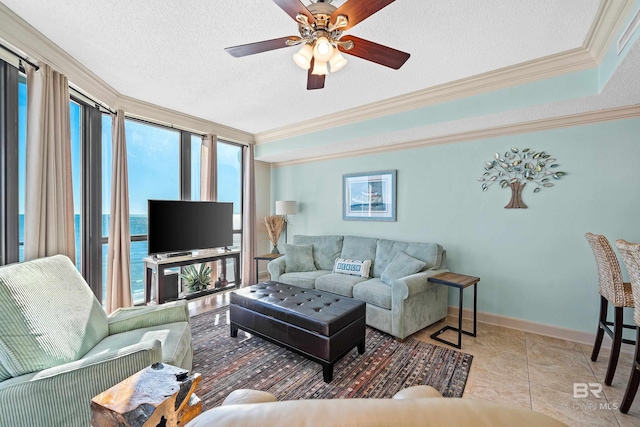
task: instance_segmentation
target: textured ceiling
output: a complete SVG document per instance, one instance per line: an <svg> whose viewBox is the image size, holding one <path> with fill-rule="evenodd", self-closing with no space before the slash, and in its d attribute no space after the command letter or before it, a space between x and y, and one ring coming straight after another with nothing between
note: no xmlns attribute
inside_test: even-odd
<svg viewBox="0 0 640 427"><path fill-rule="evenodd" d="M42 1L36 0L0 0L9 8L119 92L124 95L252 133L259 133L345 110L572 49L582 46L598 11L600 0L473 0L398 0L345 33L411 53L411 59L398 71L350 56L346 67L326 78L325 90L306 91L306 72L296 67L291 58L297 48L293 47L235 59L223 51L225 47L297 34L297 24L271 0L198 0L163 2L148 0L113 0L106 2L79 0ZM332 3L339 7L345 0L336 0Z"/></svg>

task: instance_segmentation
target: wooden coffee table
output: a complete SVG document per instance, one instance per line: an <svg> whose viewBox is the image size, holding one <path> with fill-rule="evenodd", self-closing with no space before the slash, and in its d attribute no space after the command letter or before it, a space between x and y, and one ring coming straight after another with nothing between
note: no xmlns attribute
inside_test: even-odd
<svg viewBox="0 0 640 427"><path fill-rule="evenodd" d="M182 426L200 414L202 405L200 399L193 393L200 380L200 374L188 375L188 371L174 366L160 363L156 363L133 375L93 398L91 402L91 409L92 413L91 422L91 427L133 427Z"/></svg>

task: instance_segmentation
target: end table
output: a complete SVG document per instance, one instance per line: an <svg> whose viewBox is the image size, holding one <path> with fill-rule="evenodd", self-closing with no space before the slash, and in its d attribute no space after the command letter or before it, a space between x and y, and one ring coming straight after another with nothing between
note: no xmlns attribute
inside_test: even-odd
<svg viewBox="0 0 640 427"><path fill-rule="evenodd" d="M276 259L284 255L282 254L274 254L268 253L270 254L266 254L255 256L254 258L255 262L256 274L256 283L260 282L259 281L259 262L260 260L269 261Z"/></svg>
<svg viewBox="0 0 640 427"><path fill-rule="evenodd" d="M459 301L458 328L449 325L445 326L430 336L434 340L447 344L460 349L462 344L462 333L476 338L477 328L477 284L481 278L449 272L445 272L428 278L428 281L452 287L459 288ZM462 325L463 303L463 290L470 286L474 286L473 330L473 332L463 330ZM447 341L438 336L448 330L458 331L458 337L457 344Z"/></svg>

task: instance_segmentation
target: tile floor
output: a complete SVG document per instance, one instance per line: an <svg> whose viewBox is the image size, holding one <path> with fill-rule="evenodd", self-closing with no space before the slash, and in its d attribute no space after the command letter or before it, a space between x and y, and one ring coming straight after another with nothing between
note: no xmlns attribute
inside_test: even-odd
<svg viewBox="0 0 640 427"><path fill-rule="evenodd" d="M462 352L474 355L470 375L462 398L481 399L509 405L514 405L545 413L571 426L640 426L640 391L627 415L622 414L618 409L623 397L632 365L633 354L622 352L612 386L604 386L604 380L608 359L608 349L602 349L597 362L590 361L591 346L492 325L479 323L477 337L463 336ZM201 298L189 303L190 315L199 314L229 303L228 293ZM602 392L599 397L573 398L573 383L596 383L602 385ZM446 323L440 323L414 334L412 338L438 345L443 345L430 339L430 335ZM457 339L456 332L448 331L441 337L453 341ZM457 324L457 318L449 317L444 321L452 325ZM471 330L471 321L464 324L467 330Z"/></svg>

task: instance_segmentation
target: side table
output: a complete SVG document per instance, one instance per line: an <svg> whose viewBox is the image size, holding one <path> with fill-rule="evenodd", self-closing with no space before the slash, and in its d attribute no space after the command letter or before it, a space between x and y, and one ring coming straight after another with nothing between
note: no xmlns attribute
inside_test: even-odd
<svg viewBox="0 0 640 427"><path fill-rule="evenodd" d="M255 256L254 258L255 262L256 274L256 283L259 283L259 261L263 260L264 261L270 261L278 258L284 255L282 254L274 254L268 253L270 254L266 254Z"/></svg>
<svg viewBox="0 0 640 427"><path fill-rule="evenodd" d="M188 375L188 371L168 364L156 363L131 376L107 390L94 397L91 402L91 427L133 427L182 426L200 414L202 407L200 399L193 393L201 378L200 374Z"/></svg>
<svg viewBox="0 0 640 427"><path fill-rule="evenodd" d="M460 349L462 345L462 333L476 338L477 328L477 284L481 278L449 272L445 272L428 278L428 281L452 287L459 288L459 303L458 328L449 325L445 326L430 336L434 340L447 344ZM474 287L473 329L473 332L463 330L462 325L463 303L463 293L464 289L473 285ZM448 330L458 331L458 337L457 344L447 341L438 336Z"/></svg>

